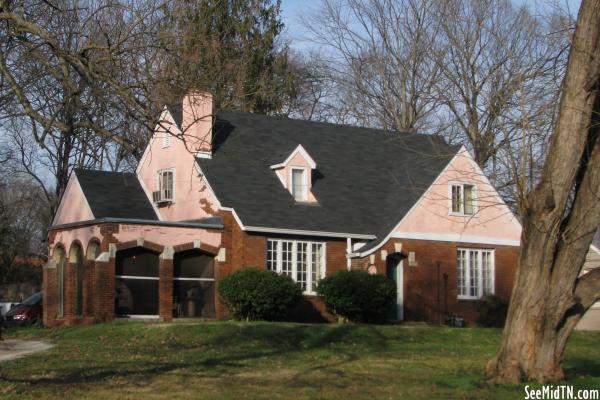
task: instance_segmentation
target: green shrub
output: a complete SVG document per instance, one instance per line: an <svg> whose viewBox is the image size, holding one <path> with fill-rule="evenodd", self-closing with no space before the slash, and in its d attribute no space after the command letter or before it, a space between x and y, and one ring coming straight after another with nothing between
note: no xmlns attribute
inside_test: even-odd
<svg viewBox="0 0 600 400"><path fill-rule="evenodd" d="M222 279L218 286L219 293L233 318L240 320L284 320L288 318L291 310L302 297L301 287L290 278L270 271L253 268L243 268Z"/></svg>
<svg viewBox="0 0 600 400"><path fill-rule="evenodd" d="M508 302L496 296L488 295L483 300L477 307L478 316L477 321L477 325L485 327L503 327L506 319L508 308Z"/></svg>
<svg viewBox="0 0 600 400"><path fill-rule="evenodd" d="M386 320L396 301L396 285L394 281L383 275L372 275L363 271L348 271L344 270L321 280L318 285L317 292L330 312L354 322L382 322Z"/></svg>

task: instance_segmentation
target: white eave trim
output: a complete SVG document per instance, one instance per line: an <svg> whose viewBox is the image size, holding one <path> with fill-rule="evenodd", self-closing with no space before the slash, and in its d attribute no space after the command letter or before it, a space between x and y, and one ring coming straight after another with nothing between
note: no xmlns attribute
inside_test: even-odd
<svg viewBox="0 0 600 400"><path fill-rule="evenodd" d="M299 153L308 163L311 169L316 169L316 163L314 160L303 147L300 143L292 152L287 158L284 162L276 164L270 166L270 168L274 170L278 169L283 168L288 165L288 163L292 160L295 155Z"/></svg>
<svg viewBox="0 0 600 400"><path fill-rule="evenodd" d="M296 230L292 229L274 228L262 227L246 226L242 228L244 231L255 232L273 233L294 235L327 237L346 238L366 239L371 240L376 239L376 235L369 235L357 234L334 232L318 231Z"/></svg>
<svg viewBox="0 0 600 400"><path fill-rule="evenodd" d="M464 235L452 233L448 234L438 233L401 232L400 232L393 232L391 236L392 238L436 241L479 244L495 245L510 246L520 246L520 241L511 239L504 238L473 235Z"/></svg>
<svg viewBox="0 0 600 400"><path fill-rule="evenodd" d="M298 230L293 229L273 228L266 227L244 226L239 217L234 209L229 207L220 207L220 210L231 212L235 220L243 231L252 232L269 233L293 235L304 236L329 237L342 238L351 238L372 240L377 238L375 235L356 234L335 232Z"/></svg>

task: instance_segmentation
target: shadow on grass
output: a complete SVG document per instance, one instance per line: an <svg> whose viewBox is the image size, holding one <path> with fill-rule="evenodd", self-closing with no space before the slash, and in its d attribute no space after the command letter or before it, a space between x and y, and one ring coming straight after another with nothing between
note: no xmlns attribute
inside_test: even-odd
<svg viewBox="0 0 600 400"><path fill-rule="evenodd" d="M226 375L235 373L237 369L248 366L248 362L275 357L284 357L293 358L309 351L334 348L335 360L321 360L296 373L293 380L297 383L305 375L317 371L335 374L340 366L356 360L360 357L354 350L359 351L361 347L347 351L343 345L347 339L354 345L354 339L348 339L349 335L357 329L354 325L326 326L322 329L315 329L314 325L298 325L294 326L262 324L238 324L218 331L217 335L198 344L188 341L171 343L168 347L183 353L182 357L190 360L164 360L163 348L151 353L154 347L143 345L136 349L134 354L150 355L135 361L99 361L77 360L77 367L66 365L49 372L59 375L55 377L35 375L24 377L6 375L1 379L9 383L20 383L34 386L73 385L98 382L117 377L121 379L147 379L177 370L193 371L196 375ZM379 332L375 326L361 326L360 333L368 336L369 340L366 346L371 350L384 350L389 339ZM202 349L207 349L206 357L202 355ZM360 346L365 346L365 342L359 342ZM201 330L196 335L203 335ZM220 351L223 354L214 355ZM158 360L153 360L154 355Z"/></svg>
<svg viewBox="0 0 600 400"><path fill-rule="evenodd" d="M600 361L587 358L569 358L567 367L565 365L565 371L567 378L577 376L585 376L600 377Z"/></svg>

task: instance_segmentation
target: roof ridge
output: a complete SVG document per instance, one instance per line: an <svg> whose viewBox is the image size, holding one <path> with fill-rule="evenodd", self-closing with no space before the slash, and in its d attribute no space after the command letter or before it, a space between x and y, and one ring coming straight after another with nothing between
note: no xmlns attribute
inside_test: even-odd
<svg viewBox="0 0 600 400"><path fill-rule="evenodd" d="M374 133L381 133L393 135L392 137L397 137L398 134L407 136L414 135L422 137L428 137L443 141L445 144L449 145L442 136L415 131L413 132L407 131L391 130L355 125L324 121L306 120L291 117L283 115L270 115L239 111L240 110L228 110L224 109L216 112L217 120L221 114L235 114L245 116L250 116L253 118L258 118L267 119L288 121L296 123L319 126L336 127L359 130Z"/></svg>

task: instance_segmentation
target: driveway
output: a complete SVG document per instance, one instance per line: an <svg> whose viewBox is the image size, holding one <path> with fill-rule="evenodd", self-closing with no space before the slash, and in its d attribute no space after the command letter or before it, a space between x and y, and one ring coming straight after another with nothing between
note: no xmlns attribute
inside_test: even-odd
<svg viewBox="0 0 600 400"><path fill-rule="evenodd" d="M45 342L28 340L10 339L6 339L0 342L0 362L12 360L34 353L50 349L53 345Z"/></svg>

